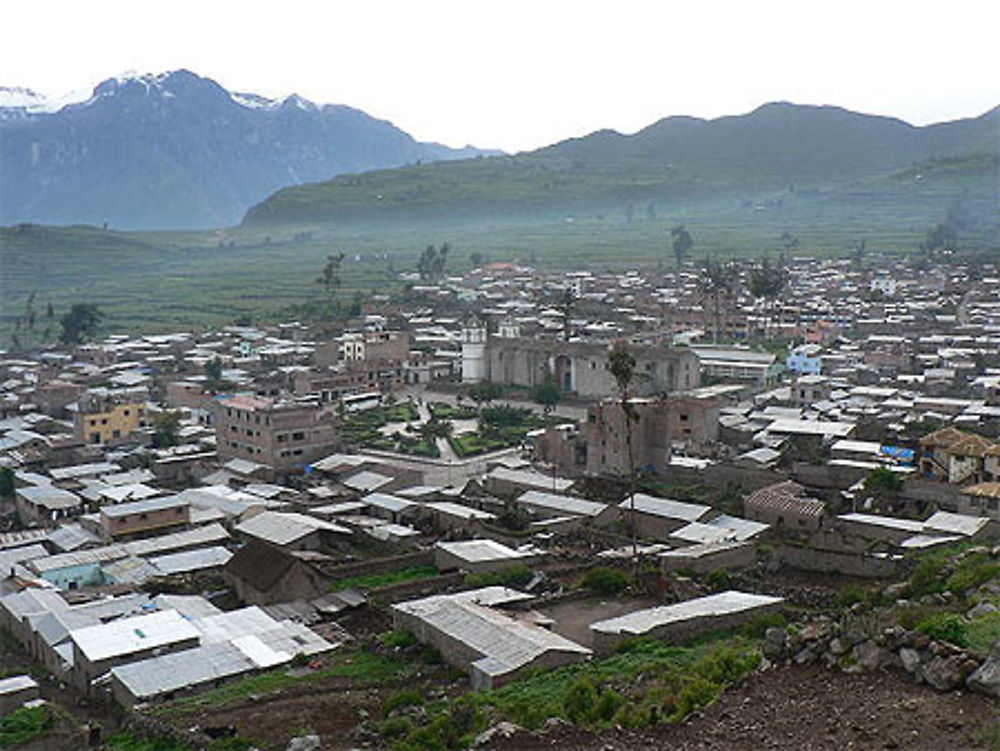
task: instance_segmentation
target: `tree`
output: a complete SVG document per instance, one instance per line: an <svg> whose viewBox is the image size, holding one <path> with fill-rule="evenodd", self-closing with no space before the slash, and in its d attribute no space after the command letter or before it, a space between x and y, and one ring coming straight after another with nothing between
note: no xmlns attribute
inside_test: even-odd
<svg viewBox="0 0 1000 751"><path fill-rule="evenodd" d="M717 344L721 325L721 309L722 301L730 298L734 291L736 281L733 266L721 264L706 259L701 270L698 285L700 291L713 302L714 323L713 332L713 342Z"/></svg>
<svg viewBox="0 0 1000 751"><path fill-rule="evenodd" d="M952 253L958 249L958 235L955 229L950 225L946 223L939 223L927 230L922 247L928 255L933 255L939 252L944 253Z"/></svg>
<svg viewBox="0 0 1000 751"><path fill-rule="evenodd" d="M468 395L477 405L481 410L483 404L488 404L497 399L503 396L504 390L502 386L498 384L488 383L482 383L471 386L468 390Z"/></svg>
<svg viewBox="0 0 1000 751"><path fill-rule="evenodd" d="M315 279L315 283L322 285L327 297L332 300L342 283L340 272L341 266L344 259L344 252L334 254L328 254L326 263L322 270L321 274Z"/></svg>
<svg viewBox="0 0 1000 751"><path fill-rule="evenodd" d="M204 370L206 381L206 389L209 393L216 394L221 388L223 383L222 370L222 362L217 356L205 363Z"/></svg>
<svg viewBox="0 0 1000 751"><path fill-rule="evenodd" d="M563 319L563 337L564 341L569 341L571 332L571 321L570 316L577 301L576 295L571 287L567 287L563 292L559 300L556 305L557 309L562 313Z"/></svg>
<svg viewBox="0 0 1000 751"><path fill-rule="evenodd" d="M782 250L787 255L799 247L800 242L797 237L786 231L780 237L780 241L782 244Z"/></svg>
<svg viewBox="0 0 1000 751"><path fill-rule="evenodd" d="M419 429L422 438L428 442L432 442L438 438L447 438L453 433L453 424L448 420L441 420L433 416L430 421L422 424Z"/></svg>
<svg viewBox="0 0 1000 751"><path fill-rule="evenodd" d="M154 419L154 445L158 448L166 448L176 445L181 417L180 411L165 411L157 415Z"/></svg>
<svg viewBox="0 0 1000 751"><path fill-rule="evenodd" d="M870 471L866 477L864 483L865 490L880 498L896 496L895 495L903 489L903 479L899 474L885 467L878 467Z"/></svg>
<svg viewBox="0 0 1000 751"><path fill-rule="evenodd" d="M422 252L418 260L417 269L419 276L422 281L430 281L438 279L444 276L448 256L450 251L450 247L448 243L443 243L439 249L432 245L428 245L426 249Z"/></svg>
<svg viewBox="0 0 1000 751"><path fill-rule="evenodd" d="M749 289L754 298L762 298L766 300L777 298L787 285L788 278L787 271L782 265L772 265L769 259L765 257L760 264L751 268Z"/></svg>
<svg viewBox="0 0 1000 751"><path fill-rule="evenodd" d="M677 266L680 267L684 262L693 246L693 239L690 233L686 229L684 225L680 224L671 228L670 232L672 240L672 249L675 256Z"/></svg>
<svg viewBox="0 0 1000 751"><path fill-rule="evenodd" d="M618 340L610 350L607 356L608 367L616 383L620 398L620 405L625 423L627 458L629 473L629 502L632 532L633 549L632 554L636 577L638 573L637 528L635 510L636 477L633 446L633 422L638 422L639 416L630 400L630 391L636 376L636 361L625 342Z"/></svg>
<svg viewBox="0 0 1000 751"><path fill-rule="evenodd" d="M533 401L542 406L544 414L548 415L554 410L560 399L560 390L554 376L551 371L547 371L541 383L537 384L531 391L531 397Z"/></svg>
<svg viewBox="0 0 1000 751"><path fill-rule="evenodd" d="M474 268L479 268L483 263L483 253L475 251L470 254L470 262Z"/></svg>
<svg viewBox="0 0 1000 751"><path fill-rule="evenodd" d="M10 498L14 496L15 488L15 477L14 470L9 467L0 467L0 498Z"/></svg>
<svg viewBox="0 0 1000 751"><path fill-rule="evenodd" d="M62 329L60 336L60 342L67 345L77 345L94 337L104 316L96 304L88 303L74 303L69 312L62 316L60 320L60 325Z"/></svg>

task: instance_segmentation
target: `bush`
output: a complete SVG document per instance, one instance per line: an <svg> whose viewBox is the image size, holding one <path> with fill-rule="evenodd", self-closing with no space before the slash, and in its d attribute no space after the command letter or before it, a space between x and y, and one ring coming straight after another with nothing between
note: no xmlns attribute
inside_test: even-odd
<svg viewBox="0 0 1000 751"><path fill-rule="evenodd" d="M959 564L957 569L947 580L945 584L946 589L957 595L961 595L1000 575L1000 565L984 553L977 553L965 557Z"/></svg>
<svg viewBox="0 0 1000 751"><path fill-rule="evenodd" d="M514 588L526 586L531 580L533 576L532 570L528 567L523 565L518 565L491 572L469 574L465 578L465 585L470 588L477 588L489 586L502 586Z"/></svg>
<svg viewBox="0 0 1000 751"><path fill-rule="evenodd" d="M943 587L941 577L942 561L935 558L926 558L918 563L914 568L908 580L907 593L908 598L917 598L941 591Z"/></svg>
<svg viewBox="0 0 1000 751"><path fill-rule="evenodd" d="M837 607L845 608L860 602L864 602L867 598L866 590L856 585L844 585L838 592L836 600Z"/></svg>
<svg viewBox="0 0 1000 751"><path fill-rule="evenodd" d="M414 729L414 724L412 718L405 716L395 716L386 719L377 725L377 729L382 736L390 740L401 738L410 734Z"/></svg>
<svg viewBox="0 0 1000 751"><path fill-rule="evenodd" d="M404 690L395 693L384 702L383 711L386 716L390 715L394 710L405 707L412 706L422 706L425 702L422 694L416 691L408 690Z"/></svg>
<svg viewBox="0 0 1000 751"><path fill-rule="evenodd" d="M623 591L628 585L628 578L626 574L617 568L598 566L587 571L582 580L583 586L605 596L613 596Z"/></svg>
<svg viewBox="0 0 1000 751"><path fill-rule="evenodd" d="M410 631L403 629L398 629L382 634L378 637L378 641L384 646L392 648L398 648L403 649L411 647L417 643L417 639Z"/></svg>
<svg viewBox="0 0 1000 751"><path fill-rule="evenodd" d="M730 575L725 569L718 569L709 573L705 578L705 582L712 590L721 590L729 588L730 584Z"/></svg>
<svg viewBox="0 0 1000 751"><path fill-rule="evenodd" d="M676 709L672 719L679 721L683 720L693 711L711 704L718 697L720 686L704 678L696 677L684 686L678 696Z"/></svg>
<svg viewBox="0 0 1000 751"><path fill-rule="evenodd" d="M928 617L917 625L917 630L930 638L941 641L946 641L960 647L968 645L967 624L961 616L954 613L939 613Z"/></svg>
<svg viewBox="0 0 1000 751"><path fill-rule="evenodd" d="M592 682L586 677L580 677L569 687L563 702L563 708L568 718L577 723L584 723L592 715L598 696L597 691Z"/></svg>

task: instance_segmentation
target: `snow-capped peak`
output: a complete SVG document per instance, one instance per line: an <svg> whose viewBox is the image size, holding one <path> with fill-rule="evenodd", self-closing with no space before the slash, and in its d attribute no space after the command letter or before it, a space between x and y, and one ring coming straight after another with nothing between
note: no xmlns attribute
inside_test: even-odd
<svg viewBox="0 0 1000 751"><path fill-rule="evenodd" d="M49 97L27 88L19 87L0 87L0 109L16 109L31 114L56 112L68 105L86 101L90 96L90 92L82 91L71 92L57 97Z"/></svg>
<svg viewBox="0 0 1000 751"><path fill-rule="evenodd" d="M281 102L257 94L242 92L230 92L230 98L236 103L246 108L260 110L269 110L280 106Z"/></svg>

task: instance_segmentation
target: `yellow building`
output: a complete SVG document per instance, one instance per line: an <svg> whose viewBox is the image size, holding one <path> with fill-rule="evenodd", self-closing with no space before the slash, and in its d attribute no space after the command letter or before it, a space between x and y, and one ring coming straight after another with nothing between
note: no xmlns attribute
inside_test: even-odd
<svg viewBox="0 0 1000 751"><path fill-rule="evenodd" d="M126 437L133 431L146 425L144 404L133 402L116 404L104 404L101 411L79 411L76 416L76 430L78 435L84 442L92 444L104 444Z"/></svg>

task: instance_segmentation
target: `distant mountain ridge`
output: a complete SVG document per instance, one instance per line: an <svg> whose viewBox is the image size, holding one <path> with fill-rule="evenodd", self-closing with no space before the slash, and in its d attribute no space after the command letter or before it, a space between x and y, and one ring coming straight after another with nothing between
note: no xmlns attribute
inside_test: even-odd
<svg viewBox="0 0 1000 751"><path fill-rule="evenodd" d="M439 144L419 142L390 123L345 105L317 105L295 94L279 101L249 93L229 92L214 81L183 69L158 75L129 75L101 81L90 94L53 102L28 89L0 87L0 225L27 222L54 224L86 223L126 229L207 228L237 223L248 207L283 186L345 174L417 163L499 153L472 148L454 149Z"/></svg>
<svg viewBox="0 0 1000 751"><path fill-rule="evenodd" d="M531 152L485 160L467 160L394 169L283 189L247 212L246 225L328 221L352 218L393 218L498 212L504 214L550 210L621 211L629 206L676 205L685 201L740 195L749 200L761 192L807 188L842 189L851 184L874 179L932 160L980 155L986 165L1000 153L1000 107L977 117L919 127L892 118L861 114L830 106L807 106L781 102L764 105L747 114L706 120L689 117L667 117L630 136L606 129ZM979 168L970 187L984 197L991 187Z"/></svg>

